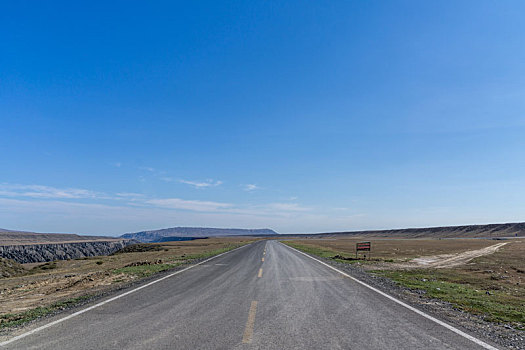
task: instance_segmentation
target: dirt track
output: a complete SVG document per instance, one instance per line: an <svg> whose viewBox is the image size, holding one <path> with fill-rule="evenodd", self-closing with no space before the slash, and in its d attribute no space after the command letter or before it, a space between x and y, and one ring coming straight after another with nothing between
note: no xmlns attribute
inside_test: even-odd
<svg viewBox="0 0 525 350"><path fill-rule="evenodd" d="M479 257L495 253L498 249L507 244L507 242L503 243L500 243L487 247L481 249L473 250L455 254L447 254L423 257L414 259L410 262L412 262L425 267L440 268L448 268L464 264L473 259Z"/></svg>

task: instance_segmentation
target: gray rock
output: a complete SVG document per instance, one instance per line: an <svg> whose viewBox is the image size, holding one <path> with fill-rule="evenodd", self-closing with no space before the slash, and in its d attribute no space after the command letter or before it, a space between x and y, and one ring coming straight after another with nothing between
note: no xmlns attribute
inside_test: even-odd
<svg viewBox="0 0 525 350"><path fill-rule="evenodd" d="M108 255L131 244L136 243L132 240L121 240L119 241L99 241L71 243L44 244L22 245L12 245L0 246L0 257L13 260L19 263L30 263L72 259L102 255Z"/></svg>

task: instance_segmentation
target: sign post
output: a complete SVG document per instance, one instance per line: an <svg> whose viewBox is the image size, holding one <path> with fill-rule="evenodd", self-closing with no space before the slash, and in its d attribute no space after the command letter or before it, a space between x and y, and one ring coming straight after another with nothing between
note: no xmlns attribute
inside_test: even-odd
<svg viewBox="0 0 525 350"><path fill-rule="evenodd" d="M358 242L360 243L356 243L356 260L358 257L358 252L361 251L366 251L371 252L371 242ZM372 253L369 253L369 260L370 258L370 254ZM365 257L366 259L366 254Z"/></svg>

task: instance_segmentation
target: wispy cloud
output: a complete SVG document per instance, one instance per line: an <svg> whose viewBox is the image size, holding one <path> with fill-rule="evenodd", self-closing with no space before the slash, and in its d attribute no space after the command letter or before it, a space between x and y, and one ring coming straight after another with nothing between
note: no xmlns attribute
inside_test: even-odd
<svg viewBox="0 0 525 350"><path fill-rule="evenodd" d="M150 172L156 172L156 169L151 167L139 167L140 170L144 170Z"/></svg>
<svg viewBox="0 0 525 350"><path fill-rule="evenodd" d="M149 204L165 208L187 210L205 212L214 212L227 209L232 207L234 205L227 203L209 201L189 200L185 200L177 198L168 198L166 199L151 199L146 201L147 204Z"/></svg>
<svg viewBox="0 0 525 350"><path fill-rule="evenodd" d="M260 187L254 184L246 184L242 186L244 191L250 192L255 190L260 189Z"/></svg>
<svg viewBox="0 0 525 350"><path fill-rule="evenodd" d="M117 193L115 194L116 198L117 199L134 200L146 197L144 195L144 194L129 192L120 192L122 193Z"/></svg>
<svg viewBox="0 0 525 350"><path fill-rule="evenodd" d="M215 181L211 179L210 179L203 181L196 181L184 180L180 179L182 180L177 180L181 183L185 183L184 184L190 185L198 189L201 189L218 186L222 184L222 181Z"/></svg>
<svg viewBox="0 0 525 350"><path fill-rule="evenodd" d="M133 231L136 227L167 227L174 224L221 226L270 227L285 230L297 230L297 222L306 230L329 230L320 223L330 223L330 230L346 229L360 220L362 215L348 211L338 211L333 208L321 208L304 206L300 203L283 200L269 203L234 203L210 200L202 200L164 197L152 197L141 193L127 192L106 193L78 188L58 188L50 186L0 183L0 221L13 227L17 227L29 221L32 229L45 231L44 227L60 232L71 230L86 232L93 230L106 234L109 226L121 231L126 227Z"/></svg>
<svg viewBox="0 0 525 350"><path fill-rule="evenodd" d="M90 190L74 188L68 188L62 189L48 186L36 185L26 185L2 183L0 186L0 195L8 197L20 197L43 198L66 199L96 198L106 197L103 193L94 192Z"/></svg>
<svg viewBox="0 0 525 350"><path fill-rule="evenodd" d="M160 180L167 182L173 182L177 180L172 177L167 176L163 176L159 178L161 179Z"/></svg>
<svg viewBox="0 0 525 350"><path fill-rule="evenodd" d="M312 208L302 206L296 203L271 203L265 206L268 210L276 211L293 212L303 212L312 210Z"/></svg>

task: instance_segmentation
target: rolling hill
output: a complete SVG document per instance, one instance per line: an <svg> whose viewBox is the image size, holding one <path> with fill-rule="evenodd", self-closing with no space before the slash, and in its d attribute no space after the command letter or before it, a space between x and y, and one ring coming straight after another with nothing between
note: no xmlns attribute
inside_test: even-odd
<svg viewBox="0 0 525 350"><path fill-rule="evenodd" d="M437 227L415 228L379 230L361 231L337 232L317 234L324 237L337 235L362 236L388 238L487 238L510 237L525 237L525 223L507 223L497 224L475 225L449 226Z"/></svg>

